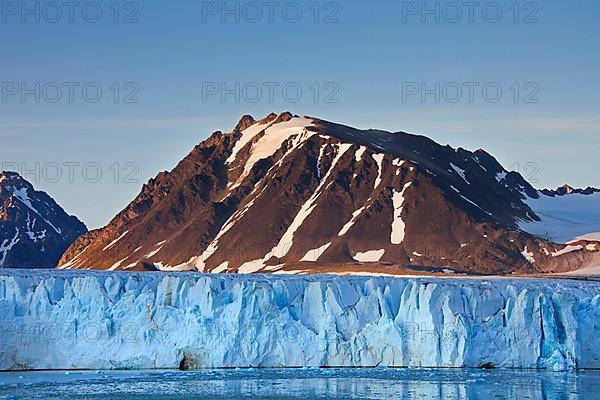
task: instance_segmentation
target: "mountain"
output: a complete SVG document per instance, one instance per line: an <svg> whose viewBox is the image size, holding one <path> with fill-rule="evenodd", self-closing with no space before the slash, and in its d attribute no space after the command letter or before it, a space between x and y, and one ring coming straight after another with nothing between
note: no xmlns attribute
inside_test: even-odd
<svg viewBox="0 0 600 400"><path fill-rule="evenodd" d="M567 184L559 187L555 189L542 189L540 192L545 195L552 197L558 196L562 196L572 194L576 194L591 195L596 193L600 193L600 189L588 186L588 187L584 189L578 188L574 188Z"/></svg>
<svg viewBox="0 0 600 400"><path fill-rule="evenodd" d="M76 238L87 231L85 225L74 216L70 216L45 192L35 190L32 185L18 174L13 172L0 172L0 267L7 268L51 268L55 267L62 254Z"/></svg>
<svg viewBox="0 0 600 400"><path fill-rule="evenodd" d="M197 146L170 172L161 172L144 186L138 196L105 227L82 236L69 248L60 261L61 268L86 268L118 270L196 270L208 272L344 273L365 272L381 273L428 272L491 274L551 272L577 269L596 262L596 247L562 253L565 246L524 231L520 224L542 222L527 200L541 196L519 173L505 170L488 152L478 150L474 152L438 144L426 137L407 133L357 129L311 117L299 117L284 113L257 120L245 115L231 133L216 132Z"/></svg>

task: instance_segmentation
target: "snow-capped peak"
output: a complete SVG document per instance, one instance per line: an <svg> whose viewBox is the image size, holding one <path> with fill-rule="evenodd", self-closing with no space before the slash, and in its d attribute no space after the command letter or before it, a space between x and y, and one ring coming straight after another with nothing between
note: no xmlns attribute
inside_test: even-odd
<svg viewBox="0 0 600 400"><path fill-rule="evenodd" d="M0 180L0 266L7 267L54 267L62 254L75 238L86 231L85 225L74 217L70 216L45 192L35 190L32 184L15 172L1 172Z"/></svg>

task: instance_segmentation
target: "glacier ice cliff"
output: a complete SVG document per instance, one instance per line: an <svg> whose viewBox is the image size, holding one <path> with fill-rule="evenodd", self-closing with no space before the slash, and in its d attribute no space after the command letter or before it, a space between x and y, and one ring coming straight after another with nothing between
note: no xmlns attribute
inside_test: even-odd
<svg viewBox="0 0 600 400"><path fill-rule="evenodd" d="M187 273L132 273L120 272L0 270L0 370L37 369L114 369L351 366L434 367L492 367L565 369L578 368L600 368L600 283L553 279L343 277L337 276L210 275Z"/></svg>

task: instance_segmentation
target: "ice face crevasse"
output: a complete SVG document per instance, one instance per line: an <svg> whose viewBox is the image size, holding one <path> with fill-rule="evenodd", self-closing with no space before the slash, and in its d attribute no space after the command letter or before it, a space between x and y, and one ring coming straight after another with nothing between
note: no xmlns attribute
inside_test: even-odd
<svg viewBox="0 0 600 400"><path fill-rule="evenodd" d="M372 366L416 367L476 367L491 365L499 367L564 369L600 367L600 306L600 283L558 280L358 277L310 276L228 276L179 273L104 273L61 271L36 272L23 270L0 272L0 312L3 316L0 358L0 369L42 369L177 368L183 364L193 368L233 367Z"/></svg>

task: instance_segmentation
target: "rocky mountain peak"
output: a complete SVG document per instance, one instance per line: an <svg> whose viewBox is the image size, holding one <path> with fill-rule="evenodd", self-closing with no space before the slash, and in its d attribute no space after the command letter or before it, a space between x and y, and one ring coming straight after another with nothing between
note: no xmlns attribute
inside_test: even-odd
<svg viewBox="0 0 600 400"><path fill-rule="evenodd" d="M568 184L565 184L555 189L543 189L539 191L544 194L551 197L568 195L575 194L591 195L595 193L599 193L600 189L593 187L589 186L584 189L580 188L575 188Z"/></svg>
<svg viewBox="0 0 600 400"><path fill-rule="evenodd" d="M84 224L75 217L69 215L45 192L35 190L32 184L15 172L1 172L0 177L0 267L48 268L56 266L57 261L65 250L76 238L87 230Z"/></svg>
<svg viewBox="0 0 600 400"><path fill-rule="evenodd" d="M160 174L121 212L106 227L83 236L74 243L59 262L62 268L89 268L115 270L194 270L206 272L269 273L351 272L355 270L396 273L425 270L478 273L522 273L548 270L552 253L560 250L556 245L519 229L519 222L540 220L525 200L538 197L538 192L517 172L508 172L490 153L443 146L422 135L372 129L362 130L312 117L299 117L285 111L278 115L272 113L260 120L244 115L232 132L215 135L196 146L172 171Z"/></svg>
<svg viewBox="0 0 600 400"><path fill-rule="evenodd" d="M252 116L250 115L243 115L242 117L236 125L234 129L234 132L241 131L245 130L256 122Z"/></svg>
<svg viewBox="0 0 600 400"><path fill-rule="evenodd" d="M7 171L0 171L0 185L7 187L9 186L7 185L19 185L17 186L25 185L29 185L29 182L28 182L21 177L17 172Z"/></svg>

